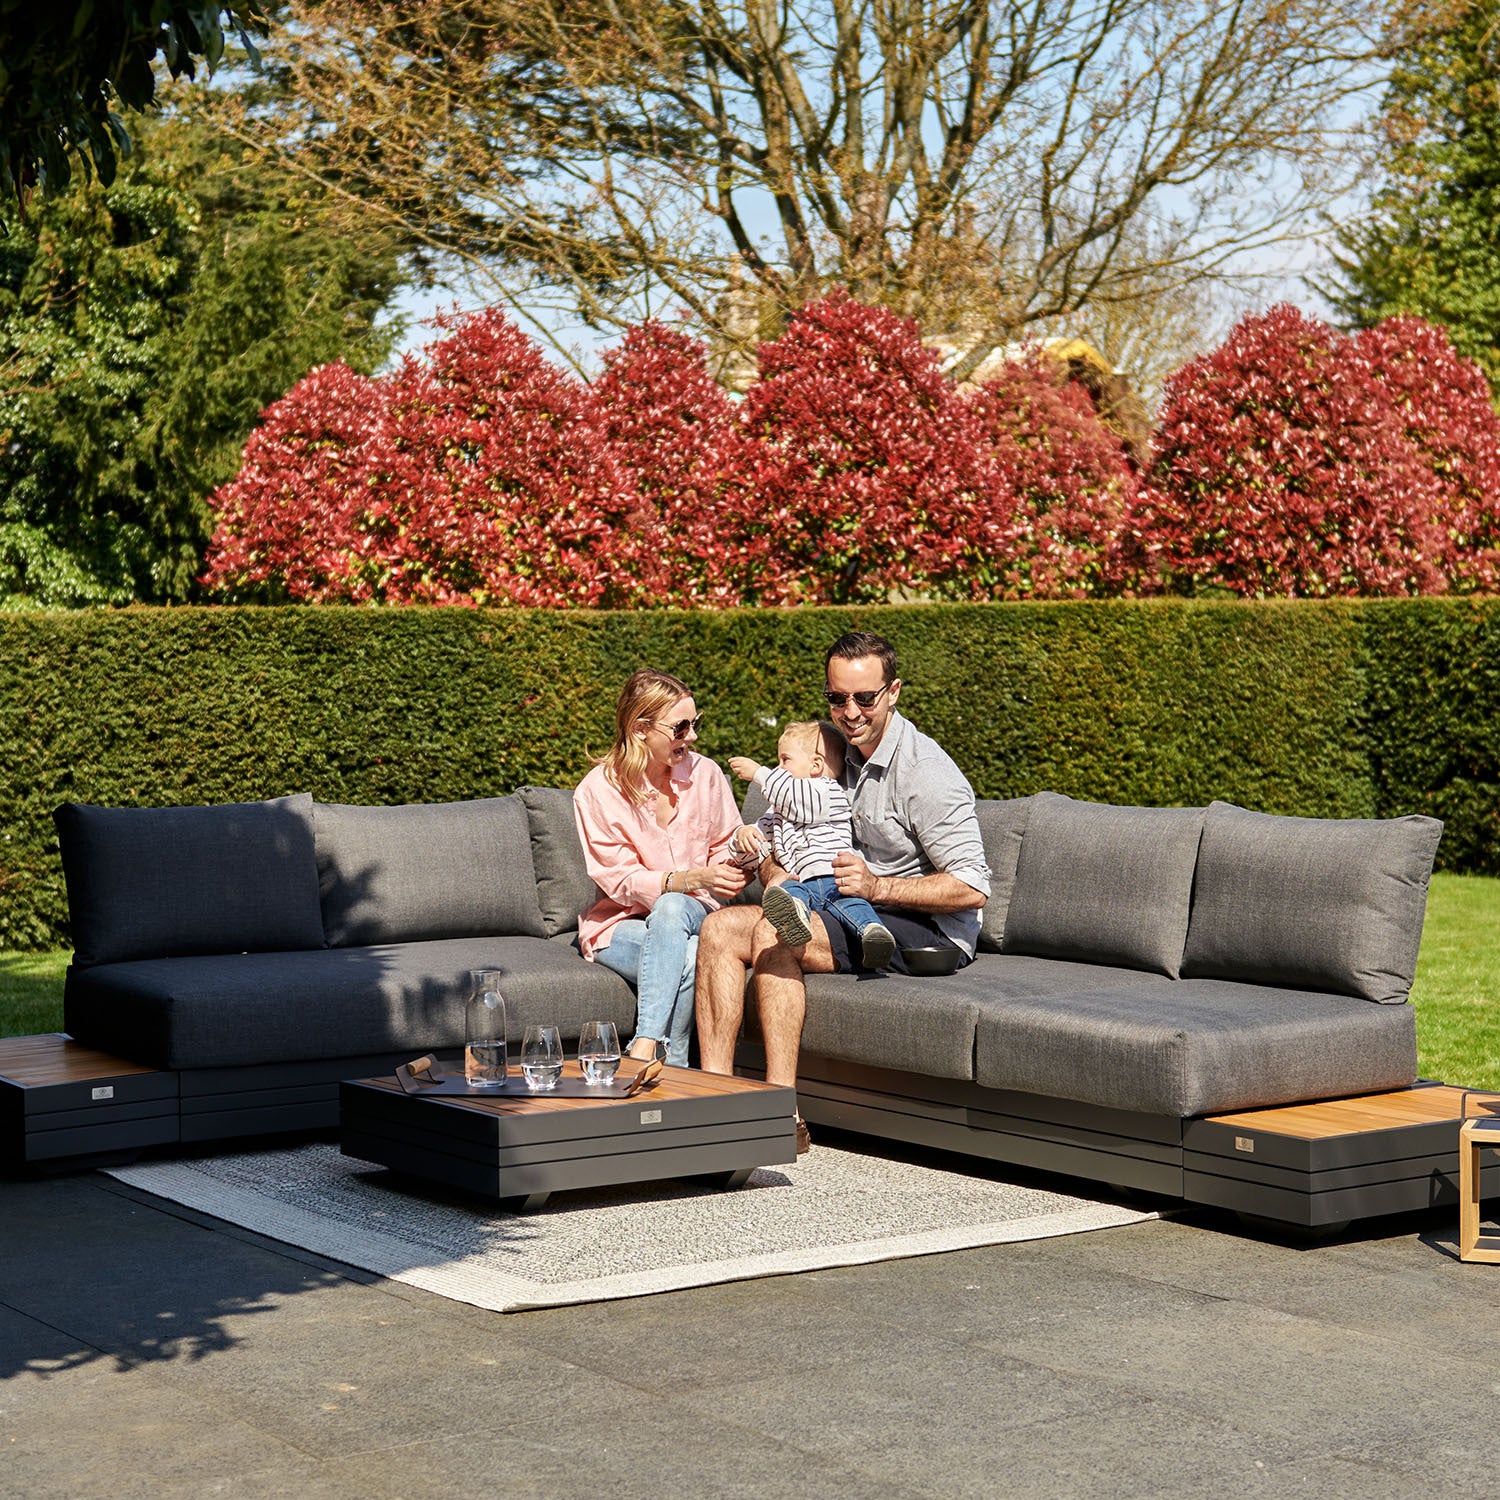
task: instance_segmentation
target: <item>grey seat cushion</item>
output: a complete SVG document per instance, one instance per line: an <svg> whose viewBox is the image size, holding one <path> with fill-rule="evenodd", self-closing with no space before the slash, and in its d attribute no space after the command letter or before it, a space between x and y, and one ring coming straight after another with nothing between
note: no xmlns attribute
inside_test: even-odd
<svg viewBox="0 0 1500 1500"><path fill-rule="evenodd" d="M1001 953L1007 917L1014 886L1023 837L1036 798L977 801L976 810L991 880L991 892L982 914L978 946L980 950Z"/></svg>
<svg viewBox="0 0 1500 1500"><path fill-rule="evenodd" d="M525 937L502 937L140 962L69 971L64 1012L69 1032L79 1041L151 1066L180 1069L215 1067L462 1048L469 970L488 966L503 970L509 1036L517 1042L528 1023L554 1023L573 1039L586 1019L609 1019L625 1030L633 1024L635 1001L629 985L605 968L585 961L566 944Z"/></svg>
<svg viewBox="0 0 1500 1500"><path fill-rule="evenodd" d="M1332 820L1270 816L1216 801L1207 809L1182 972L1189 976L1224 977L1334 991L1384 1003L1400 1003L1408 998L1417 962L1431 871L1443 824L1422 815L1385 820Z"/></svg>
<svg viewBox="0 0 1500 1500"><path fill-rule="evenodd" d="M75 964L90 965L148 957L323 947L324 937L319 914L311 797L304 794L265 801L200 807L112 808L67 804L54 812L68 895Z"/></svg>
<svg viewBox="0 0 1500 1500"><path fill-rule="evenodd" d="M546 935L537 899L526 808L516 796L451 803L376 807L318 803L314 809L318 876L326 937L330 946L361 946L475 936Z"/></svg>
<svg viewBox="0 0 1500 1500"><path fill-rule="evenodd" d="M547 936L577 931L579 915L599 899L598 889L587 870L574 816L572 789L524 786L517 792L527 811L540 911Z"/></svg>
<svg viewBox="0 0 1500 1500"><path fill-rule="evenodd" d="M1178 975L1187 931L1194 866L1204 815L1203 809L1120 807L1076 801L1051 792L1036 795L1023 834L1014 885L1004 926L1003 951L1155 970L1173 978Z"/></svg>
<svg viewBox="0 0 1500 1500"><path fill-rule="evenodd" d="M1407 1087L1416 1077L1415 1025L1411 1007L1379 1006L1345 995L1320 994L1218 980L1183 980L1163 986L1106 988L1090 992L1014 998L986 1009L977 1025L975 1079L981 1085L1181 1118L1233 1110Z"/></svg>
<svg viewBox="0 0 1500 1500"><path fill-rule="evenodd" d="M807 975L807 1010L802 1042L804 1052L849 1062L949 1079L973 1079L975 1024L986 1007L1009 996L1068 994L1107 985L1170 985L1166 978L1141 971L1079 964L1021 956L982 954L953 976L924 978L890 974L876 978L840 974Z"/></svg>

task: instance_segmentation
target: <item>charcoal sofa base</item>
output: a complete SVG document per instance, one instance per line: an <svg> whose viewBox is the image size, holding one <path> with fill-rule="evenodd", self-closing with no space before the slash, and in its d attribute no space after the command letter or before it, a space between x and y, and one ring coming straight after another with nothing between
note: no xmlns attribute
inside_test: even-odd
<svg viewBox="0 0 1500 1500"><path fill-rule="evenodd" d="M335 1129L339 1122L339 1085L349 1078L389 1074L411 1056L382 1054L293 1063L185 1070L153 1069L79 1045L63 1034L7 1039L0 1043L0 1164L72 1171L138 1154L145 1149Z"/></svg>
<svg viewBox="0 0 1500 1500"><path fill-rule="evenodd" d="M1248 1137L1211 1119L1182 1120L902 1073L804 1053L797 1082L799 1109L808 1123L1053 1173L1310 1230L1331 1230L1356 1220L1457 1205L1458 1116L1407 1127L1350 1134L1303 1149L1283 1146L1280 1159L1268 1159L1266 1140L1260 1139L1260 1155L1234 1149ZM736 1054L737 1069L755 1077L764 1075L764 1053L757 1044L743 1043ZM1485 1169L1484 1193L1500 1193L1499 1162Z"/></svg>
<svg viewBox="0 0 1500 1500"><path fill-rule="evenodd" d="M390 1074L401 1064L413 1060L411 1052L267 1065L184 1070L178 1073L181 1142L208 1142L265 1135L335 1129L339 1124L339 1085L347 1079Z"/></svg>

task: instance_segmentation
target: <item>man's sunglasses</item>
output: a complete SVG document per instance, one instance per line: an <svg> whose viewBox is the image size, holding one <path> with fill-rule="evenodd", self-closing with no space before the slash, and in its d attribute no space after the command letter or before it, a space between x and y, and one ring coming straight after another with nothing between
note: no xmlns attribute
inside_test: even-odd
<svg viewBox="0 0 1500 1500"><path fill-rule="evenodd" d="M673 740L684 738L690 731L697 733L701 728L704 716L700 714L692 718L685 718L670 725L664 724L657 721L651 721L654 726L669 734Z"/></svg>
<svg viewBox="0 0 1500 1500"><path fill-rule="evenodd" d="M851 699L860 707L866 709L872 708L879 700L882 695L888 691L890 684L886 684L879 689L846 693L827 690L824 694L825 699L831 708L841 708Z"/></svg>

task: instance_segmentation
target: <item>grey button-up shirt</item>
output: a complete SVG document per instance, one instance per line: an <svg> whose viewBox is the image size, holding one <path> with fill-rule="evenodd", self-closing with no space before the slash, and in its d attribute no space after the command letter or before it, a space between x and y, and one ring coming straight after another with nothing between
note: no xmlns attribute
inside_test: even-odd
<svg viewBox="0 0 1500 1500"><path fill-rule="evenodd" d="M850 790L855 848L876 876L915 877L943 871L988 896L990 881L971 785L945 751L894 710L878 747L866 761L852 748L847 751L842 783ZM942 932L972 957L980 927L980 910L931 914Z"/></svg>

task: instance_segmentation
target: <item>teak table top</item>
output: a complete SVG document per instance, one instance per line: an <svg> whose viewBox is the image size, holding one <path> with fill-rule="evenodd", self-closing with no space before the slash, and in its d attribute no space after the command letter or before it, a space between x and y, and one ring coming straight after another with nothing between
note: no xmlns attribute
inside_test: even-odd
<svg viewBox="0 0 1500 1500"><path fill-rule="evenodd" d="M1500 1094L1436 1084L1379 1094L1277 1107L1207 1117L1212 1123L1305 1139L1322 1139L1474 1117L1486 1118L1500 1115Z"/></svg>
<svg viewBox="0 0 1500 1500"><path fill-rule="evenodd" d="M665 1067L655 1083L629 1098L604 1093L597 1097L559 1097L544 1093L491 1096L454 1094L425 1096L405 1093L394 1077L360 1079L358 1084L412 1100L426 1098L430 1102L496 1116L613 1107L638 1108L641 1104L671 1100L730 1098L756 1092L773 1091L778 1087L751 1079L708 1073L693 1069ZM564 1078L581 1079L580 1064L572 1058L564 1063ZM621 1077L628 1076L629 1062L622 1062Z"/></svg>

